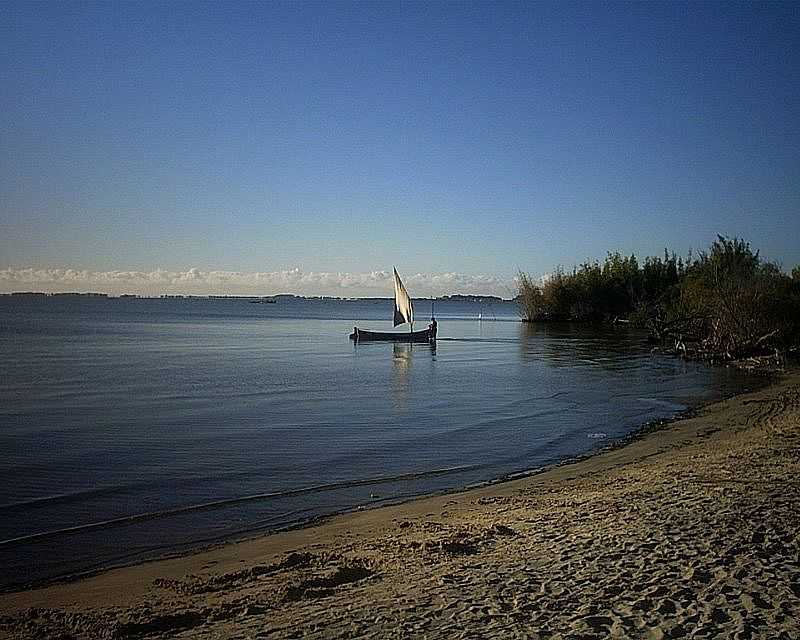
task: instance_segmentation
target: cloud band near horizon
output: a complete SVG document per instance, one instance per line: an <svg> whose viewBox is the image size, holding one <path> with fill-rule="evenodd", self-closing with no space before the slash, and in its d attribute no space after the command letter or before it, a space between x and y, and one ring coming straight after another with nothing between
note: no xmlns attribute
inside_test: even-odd
<svg viewBox="0 0 800 640"><path fill-rule="evenodd" d="M149 271L122 270L98 271L67 268L10 268L0 269L0 294L21 291L38 291L50 293L73 292L100 292L115 295L126 294L149 295L174 294L213 295L273 295L285 293L310 296L321 295L348 297L393 296L392 274L386 270L361 273L331 272L307 272L297 268L270 272L206 271L196 268L180 271L157 270ZM515 296L515 280L489 275L470 275L452 272L427 274L421 273L400 275L413 297L424 297L457 294L493 295L506 298Z"/></svg>

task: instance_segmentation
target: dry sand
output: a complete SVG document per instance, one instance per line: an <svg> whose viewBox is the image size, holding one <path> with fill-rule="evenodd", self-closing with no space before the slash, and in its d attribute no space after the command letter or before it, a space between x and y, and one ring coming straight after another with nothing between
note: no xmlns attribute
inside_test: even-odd
<svg viewBox="0 0 800 640"><path fill-rule="evenodd" d="M476 490L336 517L318 526L228 545L202 553L115 570L79 581L0 596L0 638L273 638L296 637L596 638L615 637L650 638L800 638L800 375L793 373L769 388L709 406L690 419L675 422L624 447L535 476Z"/></svg>

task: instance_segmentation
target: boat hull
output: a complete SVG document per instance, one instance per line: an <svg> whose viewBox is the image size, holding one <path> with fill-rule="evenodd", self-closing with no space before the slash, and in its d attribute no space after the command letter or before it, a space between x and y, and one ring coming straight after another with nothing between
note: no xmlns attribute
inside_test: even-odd
<svg viewBox="0 0 800 640"><path fill-rule="evenodd" d="M378 341L427 343L436 341L435 331L428 329L411 332L378 332L361 330L354 326L354 332L348 337L355 342Z"/></svg>

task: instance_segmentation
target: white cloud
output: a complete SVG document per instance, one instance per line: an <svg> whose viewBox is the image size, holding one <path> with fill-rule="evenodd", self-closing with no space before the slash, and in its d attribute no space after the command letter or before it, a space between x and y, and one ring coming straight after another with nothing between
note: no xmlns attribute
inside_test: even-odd
<svg viewBox="0 0 800 640"><path fill-rule="evenodd" d="M272 295L282 293L291 293L301 295L328 295L346 297L380 296L387 297L393 294L392 275L390 271L375 271L363 273L329 272L307 272L298 268L269 272L209 271L193 268L183 271L168 271L160 269L149 271L94 271L65 268L10 268L0 269L0 292L5 293L16 291L73 292L97 291L116 295L127 293L142 295L176 294L213 295ZM515 281L489 275L471 275L452 273L416 273L403 276L404 283L414 297L454 294L475 294L508 297L514 295Z"/></svg>

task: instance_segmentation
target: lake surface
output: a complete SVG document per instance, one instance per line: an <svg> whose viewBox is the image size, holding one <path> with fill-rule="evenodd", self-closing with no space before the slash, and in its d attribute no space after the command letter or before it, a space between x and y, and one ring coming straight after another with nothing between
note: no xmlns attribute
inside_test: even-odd
<svg viewBox="0 0 800 640"><path fill-rule="evenodd" d="M323 514L466 486L545 466L610 444L651 420L671 417L685 409L755 385L740 372L650 354L641 332L565 325L530 326L519 322L514 304L436 303L440 339L435 346L381 343L354 345L347 337L353 326L391 331L392 302L283 299L277 304L251 304L243 300L34 298L0 297L0 567L0 587L138 560L252 532L286 526ZM417 329L425 326L431 302L416 301Z"/></svg>

